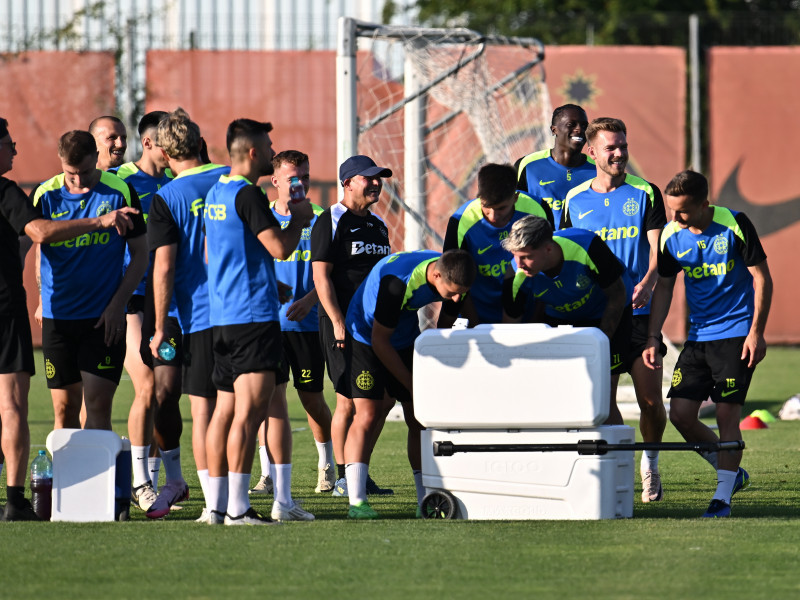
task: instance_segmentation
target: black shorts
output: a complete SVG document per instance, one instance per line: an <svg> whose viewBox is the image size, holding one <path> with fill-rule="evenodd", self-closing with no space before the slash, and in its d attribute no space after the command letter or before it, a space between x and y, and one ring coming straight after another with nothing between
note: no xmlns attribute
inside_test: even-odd
<svg viewBox="0 0 800 600"><path fill-rule="evenodd" d="M48 388L58 389L81 381L81 371L112 381L118 386L122 371L126 347L125 336L118 342L110 347L104 343L105 327L94 328L98 319L64 320L43 318L42 330L42 347L45 364L45 371Z"/></svg>
<svg viewBox="0 0 800 600"><path fill-rule="evenodd" d="M0 316L0 373L5 374L23 372L27 372L31 375L35 374L32 338L28 315L24 314Z"/></svg>
<svg viewBox="0 0 800 600"><path fill-rule="evenodd" d="M160 357L153 357L149 344L154 332L154 320L149 323L142 322L142 333L139 351L143 363L152 369L156 366L167 366L180 367L183 362L183 336L178 319L174 317L167 317L165 325L165 336L167 341L176 351L173 359L167 361Z"/></svg>
<svg viewBox="0 0 800 600"><path fill-rule="evenodd" d="M617 327L609 342L610 352L610 370L612 376L629 372L632 364L631 340L632 332L632 308L628 305L624 310ZM577 327L599 327L600 319L576 321L570 321L554 318L547 315L544 322L551 326L570 325Z"/></svg>
<svg viewBox="0 0 800 600"><path fill-rule="evenodd" d="M133 295L129 300L126 306L125 312L128 314L144 313L145 303L145 295Z"/></svg>
<svg viewBox="0 0 800 600"><path fill-rule="evenodd" d="M212 327L198 332L183 335L182 372L182 390L184 394L208 398L216 398L217 390L212 380L214 365L213 334Z"/></svg>
<svg viewBox="0 0 800 600"><path fill-rule="evenodd" d="M213 327L214 354L213 382L219 391L234 392L233 383L240 374L264 371L280 371L283 357L282 338L279 321L262 323L251 323Z"/></svg>
<svg viewBox="0 0 800 600"><path fill-rule="evenodd" d="M700 402L709 398L714 402L744 405L746 397L755 367L747 367L748 359L742 360L741 355L745 336L702 342L687 341L677 361L668 397L683 398Z"/></svg>
<svg viewBox="0 0 800 600"><path fill-rule="evenodd" d="M284 331L282 335L284 358L280 372L276 374L276 384L288 383L290 368L292 374L295 390L311 392L323 392L325 364L320 345L318 332L306 332Z"/></svg>
<svg viewBox="0 0 800 600"><path fill-rule="evenodd" d="M319 337L321 349L324 357L330 379L339 394L338 389L346 389L348 385L347 378L345 377L346 365L346 361L344 349L336 345L332 322L329 317L320 314L319 319ZM349 394L342 394L349 397Z"/></svg>
<svg viewBox="0 0 800 600"><path fill-rule="evenodd" d="M632 327L630 347L630 364L632 365L636 358L640 358L647 345L648 337L649 315L632 315ZM661 340L658 352L662 357L666 355L667 351L666 345Z"/></svg>
<svg viewBox="0 0 800 600"><path fill-rule="evenodd" d="M346 351L349 379L349 388L352 392L352 397L366 398L374 400L382 400L386 391L390 397L404 403L412 400L411 392L402 385L384 366L370 345L364 344L353 339L348 335L346 342ZM414 347L412 346L398 351L403 362L408 369L412 371ZM337 388L337 392L341 393Z"/></svg>

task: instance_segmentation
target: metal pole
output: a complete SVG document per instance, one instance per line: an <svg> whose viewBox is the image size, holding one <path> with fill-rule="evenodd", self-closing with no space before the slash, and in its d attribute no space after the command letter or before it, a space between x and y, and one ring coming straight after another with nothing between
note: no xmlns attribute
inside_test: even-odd
<svg viewBox="0 0 800 600"><path fill-rule="evenodd" d="M339 17L338 22L338 37L336 62L337 120L337 167L346 159L357 153L356 81L356 61L357 39L356 35L357 21L348 17Z"/></svg>
<svg viewBox="0 0 800 600"><path fill-rule="evenodd" d="M702 169L701 155L700 118L699 59L699 18L696 13L689 16L689 48L690 70L690 102L691 158L690 163L693 170L700 173Z"/></svg>
<svg viewBox="0 0 800 600"><path fill-rule="evenodd" d="M648 450L671 451L739 451L745 449L745 442L741 440L712 442L648 442L613 444L601 439L597 440L580 440L576 443L530 444L454 444L449 441L438 441L433 443L433 456L451 456L456 453L537 452L577 452L581 455L603 455L611 451L627 451Z"/></svg>
<svg viewBox="0 0 800 600"><path fill-rule="evenodd" d="M404 106L404 186L405 202L412 211L424 218L426 214L425 184L424 175L425 153L424 154L425 142L423 133L425 122L425 97L419 95L420 88L424 85L413 62L413 54L417 47L413 43L406 50L404 70L404 94L406 98L417 96ZM413 216L406 212L404 219L404 251L423 249L425 239L424 230Z"/></svg>

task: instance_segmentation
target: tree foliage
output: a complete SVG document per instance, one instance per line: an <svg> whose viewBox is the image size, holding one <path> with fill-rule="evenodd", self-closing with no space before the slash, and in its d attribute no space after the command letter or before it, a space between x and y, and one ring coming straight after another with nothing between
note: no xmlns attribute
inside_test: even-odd
<svg viewBox="0 0 800 600"><path fill-rule="evenodd" d="M687 17L693 13L699 14L706 39L713 38L714 43L776 44L797 43L800 39L800 0L416 0L410 4L418 13L419 22L429 26L443 27L464 26L484 33L535 37L547 44L685 44ZM398 10L398 2L386 3L385 18Z"/></svg>

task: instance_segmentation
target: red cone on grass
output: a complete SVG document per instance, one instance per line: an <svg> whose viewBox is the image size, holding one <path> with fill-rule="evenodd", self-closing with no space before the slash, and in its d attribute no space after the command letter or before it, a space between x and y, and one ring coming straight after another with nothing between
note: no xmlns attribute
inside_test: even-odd
<svg viewBox="0 0 800 600"><path fill-rule="evenodd" d="M740 426L740 430L767 429L768 425L757 416L749 415L741 421Z"/></svg>

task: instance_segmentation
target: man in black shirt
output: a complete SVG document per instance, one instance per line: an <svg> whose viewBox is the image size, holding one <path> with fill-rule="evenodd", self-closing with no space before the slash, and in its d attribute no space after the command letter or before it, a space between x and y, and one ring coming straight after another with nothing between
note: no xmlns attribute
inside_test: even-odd
<svg viewBox="0 0 800 600"><path fill-rule="evenodd" d="M345 317L349 303L356 290L376 263L391 252L387 228L383 220L368 209L378 202L382 188L382 177L392 177L391 169L379 167L368 156L358 155L346 159L339 168L339 178L344 189L343 199L330 207L318 217L311 234L311 253L314 282L319 298L319 323L320 341L324 352L329 375L337 390L341 389L337 384L344 378L345 368L344 348L345 332ZM344 462L344 441L354 413L353 399L337 393L337 403L332 420L331 432L338 473L333 496L347 496ZM367 493L392 494L391 490L380 489L368 478Z"/></svg>

